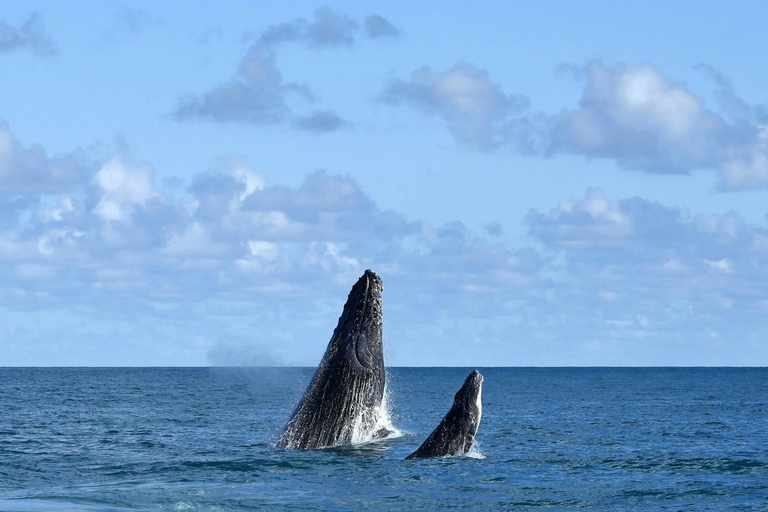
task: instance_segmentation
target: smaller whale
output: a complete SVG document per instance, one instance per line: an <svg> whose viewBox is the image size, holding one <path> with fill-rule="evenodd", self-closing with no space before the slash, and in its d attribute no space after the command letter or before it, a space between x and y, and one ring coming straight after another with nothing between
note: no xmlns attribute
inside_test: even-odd
<svg viewBox="0 0 768 512"><path fill-rule="evenodd" d="M435 429L418 449L406 457L406 459L460 455L469 452L479 427L482 411L481 399L483 378L479 371L474 370L466 379L460 390L456 393L452 407Z"/></svg>

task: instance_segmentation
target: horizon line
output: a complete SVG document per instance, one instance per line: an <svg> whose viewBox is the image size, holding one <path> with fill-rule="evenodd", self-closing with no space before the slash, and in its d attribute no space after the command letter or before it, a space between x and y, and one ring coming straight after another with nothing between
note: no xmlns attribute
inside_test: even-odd
<svg viewBox="0 0 768 512"><path fill-rule="evenodd" d="M616 369L647 369L664 368L668 369L683 368L689 369L748 368L768 368L768 366L748 365L620 365L613 366L609 365L539 365L511 366L495 365L491 366L481 365L459 366L437 365L424 366L408 365L390 365L385 368L426 369L483 368L492 369L496 368L503 369L511 368L520 369L587 369L591 368ZM307 369L317 368L316 365L309 366L305 365L183 365L175 366L163 365L133 366L101 365L12 365L10 366L0 366L0 370L7 369L62 369L67 368L78 369L94 369L99 368L110 369L202 369L206 368L217 369L284 369L288 368Z"/></svg>

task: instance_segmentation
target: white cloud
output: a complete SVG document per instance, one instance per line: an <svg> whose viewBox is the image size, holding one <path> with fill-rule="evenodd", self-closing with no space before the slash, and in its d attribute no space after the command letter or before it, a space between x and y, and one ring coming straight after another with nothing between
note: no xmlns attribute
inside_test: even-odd
<svg viewBox="0 0 768 512"><path fill-rule="evenodd" d="M664 271L673 272L684 272L688 270L686 266L682 264L678 258L673 258L663 262L662 267Z"/></svg>
<svg viewBox="0 0 768 512"><path fill-rule="evenodd" d="M659 353L664 353L670 339L685 339L689 351L701 351L697 343L709 337L710 329L715 329L722 338L749 351L745 340L752 336L762 336L761 304L768 298L768 269L760 242L768 232L765 228L747 224L734 212L717 215L689 215L678 209L636 197L612 202L600 189L589 189L583 199L564 203L545 214L534 211L526 218L530 234L562 263L555 277L559 322L569 324L573 336L582 337L627 339L642 334L644 339L654 343ZM615 331L602 330L588 318L604 319Z"/></svg>
<svg viewBox="0 0 768 512"><path fill-rule="evenodd" d="M351 46L354 42L354 36L358 29L358 23L348 17L334 11L326 6L315 11L313 20L308 22L302 18L297 18L290 22L269 26L259 39L259 43L270 46L282 43L303 41L316 48L342 45Z"/></svg>
<svg viewBox="0 0 768 512"><path fill-rule="evenodd" d="M37 194L52 194L67 191L83 181L85 176L85 167L81 153L77 152L49 157L43 148L36 145L25 147L14 137L6 123L0 120L0 195Z"/></svg>
<svg viewBox="0 0 768 512"><path fill-rule="evenodd" d="M491 243L468 232L460 223L436 228L392 212L381 212L353 179L319 171L308 175L298 188L268 184L262 175L240 160L224 159L216 161L210 171L193 178L188 195L172 201L153 188L153 171L148 165L133 166L116 157L106 162L93 177L89 189L60 196L48 206L30 205L34 215L0 233L0 258L15 267L0 276L3 283L23 290L33 276L45 276L43 269L50 269L52 280L35 279L35 291L49 294L47 300L69 306L80 303L95 307L111 307L118 298L105 299L105 293L118 292L123 301L162 301L181 296L195 297L240 296L253 289L263 293L295 293L312 281L344 287L368 266L402 275L419 273L430 285L423 289L438 290L447 286L456 293L463 289L483 290L532 284L543 263L532 250L512 251L500 242Z"/></svg>
<svg viewBox="0 0 768 512"><path fill-rule="evenodd" d="M733 122L705 106L704 101L683 86L667 79L651 66L607 66L599 62L593 62L584 69L586 84L577 108L566 110L556 119L550 151L572 153L592 157L614 159L620 167L652 173L687 173L696 169L711 169L718 173L720 190L733 190L768 187L768 128L756 119L740 118Z"/></svg>
<svg viewBox="0 0 768 512"><path fill-rule="evenodd" d="M230 252L225 244L217 243L212 239L209 229L205 226L198 222L193 222L184 227L183 231L171 234L160 251L160 256L169 256L175 259L183 259L188 261L195 260L210 260L213 264L218 265L218 260L227 258Z"/></svg>
<svg viewBox="0 0 768 512"><path fill-rule="evenodd" d="M577 246L613 245L625 242L630 239L633 233L633 227L632 218L622 211L618 203L610 201L601 189L591 188L587 190L584 200L563 202L557 207L551 210L547 216L536 213L530 215L528 219L533 234L544 241L558 245Z"/></svg>
<svg viewBox="0 0 768 512"><path fill-rule="evenodd" d="M415 70L408 81L396 79L389 83L382 94L384 101L393 104L409 104L444 118L452 134L462 143L485 149L491 149L508 142L508 126L512 119L528 107L528 100L525 96L505 94L500 86L491 81L487 72L466 63L460 63L445 72L438 72L426 67Z"/></svg>
<svg viewBox="0 0 768 512"><path fill-rule="evenodd" d="M274 53L269 47L260 44L256 44L250 47L240 62L236 75L228 81L215 87L201 96L189 96L182 99L177 106L174 113L175 118L180 121L193 120L205 120L221 122L236 122L260 125L268 125L281 123L291 114L287 104L287 96L295 92L300 96L306 96L308 89L294 84L285 84L281 74L276 65Z"/></svg>
<svg viewBox="0 0 768 512"><path fill-rule="evenodd" d="M720 159L722 173L720 187L727 190L737 190L753 188L765 188L768 183L768 126L760 124L754 127L755 133L748 139L740 144L732 146L726 146Z"/></svg>
<svg viewBox="0 0 768 512"><path fill-rule="evenodd" d="M359 24L356 20L325 7L316 10L311 22L301 18L268 27L259 38L259 43L271 46L291 42L303 42L314 48L321 48L339 46L352 46L355 42L355 37L359 29ZM364 22L366 35L371 39L377 39L399 36L399 30L390 22L380 15L372 14L365 18Z"/></svg>
<svg viewBox="0 0 768 512"><path fill-rule="evenodd" d="M655 172L684 172L692 166L707 164L712 159L710 143L722 129L722 120L704 108L700 100L681 86L668 82L652 66L607 68L599 63L592 63L586 70L587 82L578 110L565 112L559 123L556 138L564 150L596 156L616 156L623 165Z"/></svg>
<svg viewBox="0 0 768 512"><path fill-rule="evenodd" d="M667 78L652 66L607 65L595 60L574 74L584 78L585 84L577 107L563 109L557 114L527 111L529 101L526 96L505 93L501 84L493 83L487 72L467 63L460 63L445 72L434 71L428 67L416 69L409 80L395 79L389 81L380 97L393 105L409 105L444 119L450 132L459 143L485 150L509 147L524 154L543 156L564 153L613 160L621 168L655 174L686 174L699 169L714 171L718 175L717 189L723 191L768 188L768 127L761 109L748 105L730 90L722 88L723 78L717 78L721 88L715 95L722 112L709 108L703 99L682 85Z"/></svg>
<svg viewBox="0 0 768 512"><path fill-rule="evenodd" d="M308 86L295 83L286 83L276 63L275 53L271 46L263 43L256 43L250 47L240 62L236 73L232 78L201 95L189 95L180 99L173 113L174 118L179 121L199 120L226 123L230 122L265 126L283 124L314 133L325 133L333 131L343 126L344 122L336 113L330 110L314 111L308 114L296 113L295 99L306 104L316 101Z"/></svg>
<svg viewBox="0 0 768 512"><path fill-rule="evenodd" d="M299 18L292 21L268 27L255 43L250 46L241 60L237 70L230 79L199 95L187 95L179 100L173 112L176 121L189 121L196 120L226 123L239 123L264 126L285 124L295 129L317 134L329 133L350 125L333 110L313 108L307 112L307 105L316 103L317 99L308 86L285 81L276 61L276 47L283 43L304 42L315 48L323 48L339 46L351 46L359 26L356 21L329 8L324 7L317 10L311 23ZM395 28L380 16L373 21L373 28L368 27L369 37L376 38L391 35Z"/></svg>
<svg viewBox="0 0 768 512"><path fill-rule="evenodd" d="M72 197L58 197L58 206L47 208L42 208L38 211L38 215L44 220L57 221L62 221L65 215L74 211L75 211L75 205Z"/></svg>
<svg viewBox="0 0 768 512"><path fill-rule="evenodd" d="M399 29L380 15L372 14L365 18L365 30L369 38L373 39L377 39L389 37L395 38L399 37L400 33Z"/></svg>
<svg viewBox="0 0 768 512"><path fill-rule="evenodd" d="M716 261L708 260L704 260L704 264L705 263L712 268L723 272L729 274L733 272L732 264L726 259L722 259Z"/></svg>
<svg viewBox="0 0 768 512"><path fill-rule="evenodd" d="M105 221L125 221L137 205L141 205L155 195L152 185L152 169L146 166L127 168L119 158L113 158L104 164L91 181L100 189L100 200L94 208L95 215Z"/></svg>
<svg viewBox="0 0 768 512"><path fill-rule="evenodd" d="M275 261L279 255L279 246L273 243L257 240L252 240L248 242L248 244L251 254L257 258L267 261Z"/></svg>
<svg viewBox="0 0 768 512"><path fill-rule="evenodd" d="M340 14L327 7L319 8L315 13L315 19L307 28L307 38L313 44L318 46L337 45L350 45L354 42L353 35L358 27L357 23L348 17Z"/></svg>
<svg viewBox="0 0 768 512"><path fill-rule="evenodd" d="M19 322L26 310L40 318L64 311L103 336L100 325L126 325L121 335L142 343L130 330L139 317L153 323L141 332L162 340L170 333L213 340L202 352L219 343L268 348L288 363L312 364L314 356L306 350L308 340L332 328L350 284L369 266L382 274L387 285L387 330L397 364L458 364L450 355L471 343L482 363L533 364L653 364L675 346L695 347L712 332L737 345L763 333L768 273L765 263L768 230L746 223L738 214L696 215L641 198L613 199L597 188L588 189L582 198L564 201L547 212L532 211L525 220L536 248L506 244L503 236L485 237L458 221L438 226L379 209L353 178L316 171L296 187L270 183L246 162L223 158L213 163L211 170L196 176L179 198L167 197L153 188L151 168L112 159L99 168L88 189L77 188L39 202L19 203L20 215L0 226L0 314ZM41 340L48 335L37 328L37 320L26 322ZM78 339L89 334L75 324L71 335ZM445 347L437 361L426 347ZM560 359L538 359L544 351Z"/></svg>

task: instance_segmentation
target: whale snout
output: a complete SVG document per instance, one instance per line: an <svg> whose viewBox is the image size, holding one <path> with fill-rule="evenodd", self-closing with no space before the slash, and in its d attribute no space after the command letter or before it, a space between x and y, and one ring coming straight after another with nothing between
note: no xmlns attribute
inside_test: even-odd
<svg viewBox="0 0 768 512"><path fill-rule="evenodd" d="M369 289L372 289L380 293L383 291L383 281L373 270L367 269L361 278L366 280L367 285Z"/></svg>

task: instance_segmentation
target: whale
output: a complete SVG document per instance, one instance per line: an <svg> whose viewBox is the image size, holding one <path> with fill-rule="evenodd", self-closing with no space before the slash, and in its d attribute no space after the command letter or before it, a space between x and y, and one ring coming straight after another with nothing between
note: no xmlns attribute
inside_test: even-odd
<svg viewBox="0 0 768 512"><path fill-rule="evenodd" d="M460 455L469 452L478 430L482 414L482 385L484 378L479 371L475 370L466 378L464 383L455 395L452 407L434 430L418 449L406 457L406 459L451 456Z"/></svg>
<svg viewBox="0 0 768 512"><path fill-rule="evenodd" d="M383 436L387 432L378 426L382 414L386 380L382 335L382 280L376 273L369 269L359 278L350 291L337 325L311 381L280 436L277 446L289 449L309 450L355 444L361 441Z"/></svg>

